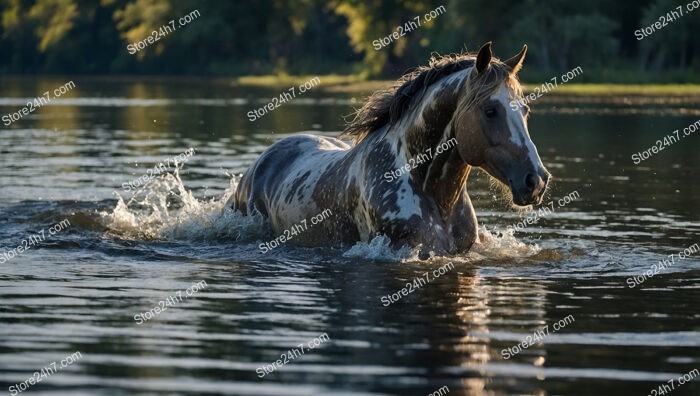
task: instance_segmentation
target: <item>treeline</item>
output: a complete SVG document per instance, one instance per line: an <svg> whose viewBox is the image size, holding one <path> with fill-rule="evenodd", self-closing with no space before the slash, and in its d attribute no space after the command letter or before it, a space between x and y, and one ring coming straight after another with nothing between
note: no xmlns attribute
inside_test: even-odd
<svg viewBox="0 0 700 396"><path fill-rule="evenodd" d="M426 1L414 0L263 0L259 1L143 0L0 0L0 71L4 74L147 74L169 75L332 74L358 74L368 77L394 76L413 66L426 63L432 52L443 54L476 49L486 40L493 40L497 56L510 57L525 43L529 46L528 68L533 72L553 74L581 65L586 72L581 81L630 80L625 82L658 80L684 82L697 77L692 71L700 66L700 39L700 10L688 11L687 4L693 0L641 0L634 2L547 0L460 0ZM637 30L665 20L662 26L640 40ZM680 17L669 13L679 6L683 9Z"/></svg>

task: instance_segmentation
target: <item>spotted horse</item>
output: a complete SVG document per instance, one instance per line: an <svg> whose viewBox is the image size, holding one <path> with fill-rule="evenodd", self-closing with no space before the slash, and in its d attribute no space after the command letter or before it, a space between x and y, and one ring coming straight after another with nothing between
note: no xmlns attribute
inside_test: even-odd
<svg viewBox="0 0 700 396"><path fill-rule="evenodd" d="M518 76L528 47L505 62L493 57L490 42L482 46L476 55L469 53L432 58L430 63L404 75L389 88L375 92L357 112L342 134L351 144L334 138L301 134L282 139L267 148L243 176L232 198L232 208L246 214L259 213L268 219L273 231L279 234L329 208L333 215L294 237L294 243L308 246L352 244L358 241L369 241L381 234L389 237L395 249L405 245L418 248L422 254L452 255L468 251L477 239L477 220L467 189L467 180L472 167L479 167L508 187L515 205L524 206L541 203L550 177L529 135L527 124L529 109L521 99L520 106L509 106L510 101L523 98ZM437 155L438 146L444 149Z"/></svg>

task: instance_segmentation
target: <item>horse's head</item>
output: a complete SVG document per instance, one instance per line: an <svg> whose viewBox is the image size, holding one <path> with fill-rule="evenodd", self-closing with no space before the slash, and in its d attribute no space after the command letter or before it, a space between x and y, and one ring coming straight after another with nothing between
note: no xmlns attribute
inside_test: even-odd
<svg viewBox="0 0 700 396"><path fill-rule="evenodd" d="M454 131L460 156L467 164L482 168L492 176L509 187L515 204L521 206L540 203L544 195L550 175L542 163L528 132L527 119L529 108L518 101L522 96L522 91L516 75L522 66L527 47L511 59L502 62L494 58L492 63L491 43L487 43L479 51L471 71L462 88L462 92L455 119ZM509 104L515 100L519 105L514 107Z"/></svg>

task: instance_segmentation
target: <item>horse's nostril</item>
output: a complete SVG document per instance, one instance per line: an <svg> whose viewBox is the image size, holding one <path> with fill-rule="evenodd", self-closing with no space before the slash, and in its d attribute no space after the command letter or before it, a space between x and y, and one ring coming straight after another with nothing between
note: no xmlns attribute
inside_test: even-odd
<svg viewBox="0 0 700 396"><path fill-rule="evenodd" d="M525 177L525 184L528 189L533 189L537 186L539 181L537 176L536 175L532 173L528 173Z"/></svg>

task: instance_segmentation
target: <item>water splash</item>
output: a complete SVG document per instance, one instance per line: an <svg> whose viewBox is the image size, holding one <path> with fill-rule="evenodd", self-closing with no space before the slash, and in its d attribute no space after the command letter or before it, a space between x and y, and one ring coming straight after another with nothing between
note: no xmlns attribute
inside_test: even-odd
<svg viewBox="0 0 700 396"><path fill-rule="evenodd" d="M126 202L119 194L116 207L110 212L99 212L100 220L108 230L108 236L139 240L173 240L216 241L227 242L234 241L249 242L266 239L271 234L268 222L259 214L248 216L231 210L229 202L239 182L238 178L231 177L229 186L220 197L198 199L185 186L180 177L181 164L174 172L160 175L154 180L140 189ZM518 240L511 230L493 232L482 226L479 230L479 239L468 253L452 258L458 261L475 262L487 259L521 259L538 255L543 249L535 244L528 244ZM414 248L405 246L397 250L393 248L389 237L380 235L367 242L358 242L343 253L343 257L395 262L411 262L420 261L420 247ZM434 254L428 260L438 259Z"/></svg>
<svg viewBox="0 0 700 396"><path fill-rule="evenodd" d="M250 240L266 234L268 227L261 215L246 216L231 210L226 204L234 192L239 180L232 177L229 186L221 196L208 199L196 199L191 191L186 189L180 177L178 168L172 173L163 174L139 190L127 201L119 195L117 204L112 212L103 212L99 214L102 221L109 230L110 235L123 238L155 240Z"/></svg>
<svg viewBox="0 0 700 396"><path fill-rule="evenodd" d="M469 253L476 259L515 259L532 257L540 253L542 249L538 244L529 244L521 241L516 238L513 230L502 230L496 229L492 232L484 226L480 226L479 231L479 243L475 243Z"/></svg>
<svg viewBox="0 0 700 396"><path fill-rule="evenodd" d="M418 261L420 248L412 248L405 246L397 250L393 249L390 238L385 235L379 235L368 242L358 242L345 252L343 254L344 257L353 258L361 258L371 260L398 262Z"/></svg>
<svg viewBox="0 0 700 396"><path fill-rule="evenodd" d="M503 260L510 259L522 259L535 257L540 255L546 250L535 244L527 244L517 239L512 230L499 230L489 231L484 225L479 228L479 238L468 253L450 259L462 262L475 262L487 259ZM392 248L390 238L385 235L380 235L367 242L359 242L354 245L342 255L346 257L373 260L399 262L408 262L419 261L420 248L412 248L405 246L397 251ZM428 260L439 259L432 254Z"/></svg>

